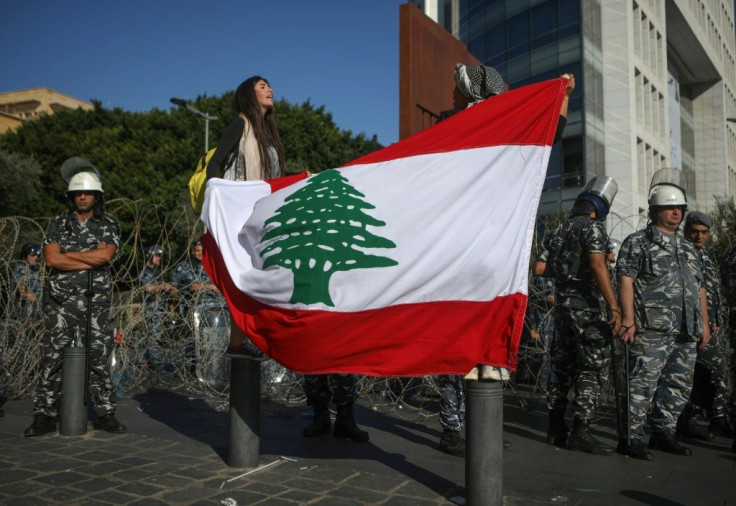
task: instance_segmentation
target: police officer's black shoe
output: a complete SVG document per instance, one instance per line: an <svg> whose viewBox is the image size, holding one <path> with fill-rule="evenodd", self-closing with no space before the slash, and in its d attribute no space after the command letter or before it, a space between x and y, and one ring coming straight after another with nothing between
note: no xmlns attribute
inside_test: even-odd
<svg viewBox="0 0 736 506"><path fill-rule="evenodd" d="M337 406L337 413L333 431L333 437L344 438L359 442L365 442L369 440L369 435L367 432L360 429L355 422L353 411L353 402Z"/></svg>
<svg viewBox="0 0 736 506"><path fill-rule="evenodd" d="M441 451L448 454L459 457L465 457L465 439L461 436L459 431L444 430L440 440L439 446Z"/></svg>
<svg viewBox="0 0 736 506"><path fill-rule="evenodd" d="M673 434L668 432L661 432L653 432L650 438L649 447L651 449L659 450L678 455L684 456L688 456L692 455L692 451L690 448L680 445Z"/></svg>
<svg viewBox="0 0 736 506"><path fill-rule="evenodd" d="M112 413L109 413L101 417L98 417L96 421L92 423L95 430L103 430L107 432L114 433L123 433L127 431L127 427L118 421Z"/></svg>
<svg viewBox="0 0 736 506"><path fill-rule="evenodd" d="M573 431L567 436L567 448L574 451L580 451L597 455L611 455L615 452L613 448L598 441L590 432L588 423L576 418L574 421Z"/></svg>
<svg viewBox="0 0 736 506"><path fill-rule="evenodd" d="M303 437L313 437L332 432L332 426L330 418L329 411L325 409L324 411L320 410L315 410L315 415L313 421L308 426L303 429Z"/></svg>
<svg viewBox="0 0 736 506"><path fill-rule="evenodd" d="M549 410L549 424L547 436L547 443L553 445L563 447L566 445L569 429L565 421L565 406L558 406Z"/></svg>
<svg viewBox="0 0 736 506"><path fill-rule="evenodd" d="M642 460L652 460L653 458L652 454L644 443L637 439L632 439L630 446L626 440L620 440L617 449L618 453L634 458Z"/></svg>
<svg viewBox="0 0 736 506"><path fill-rule="evenodd" d="M676 436L697 440L706 441L712 441L715 437L713 433L707 430L692 419L690 419L678 425L676 432Z"/></svg>
<svg viewBox="0 0 736 506"><path fill-rule="evenodd" d="M732 425L729 419L725 416L719 416L713 418L709 424L708 431L716 435L728 438L734 438L734 430Z"/></svg>
<svg viewBox="0 0 736 506"><path fill-rule="evenodd" d="M56 431L56 423L52 417L42 414L36 414L31 425L25 429L24 433L25 437L39 436Z"/></svg>

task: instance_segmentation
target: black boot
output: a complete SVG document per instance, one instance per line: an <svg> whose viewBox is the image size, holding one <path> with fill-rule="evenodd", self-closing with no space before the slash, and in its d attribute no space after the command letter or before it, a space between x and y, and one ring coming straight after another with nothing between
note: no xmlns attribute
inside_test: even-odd
<svg viewBox="0 0 736 506"><path fill-rule="evenodd" d="M31 425L25 429L24 435L27 437L38 436L57 431L56 430L56 423L52 417L42 414L36 414Z"/></svg>
<svg viewBox="0 0 736 506"><path fill-rule="evenodd" d="M614 448L604 444L595 439L590 432L589 426L589 422L575 418L573 424L573 429L567 439L567 448L571 450L578 451L599 455L612 455L614 452Z"/></svg>
<svg viewBox="0 0 736 506"><path fill-rule="evenodd" d="M679 417L677 423L676 436L705 441L710 441L714 439L714 434L713 434L695 422L693 405L689 402L688 402Z"/></svg>
<svg viewBox="0 0 736 506"><path fill-rule="evenodd" d="M118 421L115 417L113 413L109 413L98 418L93 424L93 428L96 430L101 430L112 433L123 433L127 431L127 427Z"/></svg>
<svg viewBox="0 0 736 506"><path fill-rule="evenodd" d="M440 450L448 454L459 457L465 457L465 439L461 436L459 431L444 429L443 433L440 440Z"/></svg>
<svg viewBox="0 0 736 506"><path fill-rule="evenodd" d="M565 410L566 406L557 406L549 410L549 425L547 437L547 443L557 446L565 446L568 437L569 429L565 422Z"/></svg>
<svg viewBox="0 0 736 506"><path fill-rule="evenodd" d="M691 449L684 446L680 445L673 434L669 432L658 431L656 432L652 432L649 443L649 448L663 451L683 456L688 456L692 455Z"/></svg>
<svg viewBox="0 0 736 506"><path fill-rule="evenodd" d="M734 432L733 427L728 417L724 415L713 418L709 424L708 431L715 435L718 435L727 438L734 438Z"/></svg>
<svg viewBox="0 0 736 506"><path fill-rule="evenodd" d="M321 399L310 403L314 409L314 417L312 421L308 426L303 429L303 437L314 437L323 434L329 434L332 430L332 426L328 406L328 402Z"/></svg>
<svg viewBox="0 0 736 506"><path fill-rule="evenodd" d="M364 442L369 440L369 434L358 427L354 419L353 402L348 403L337 406L337 414L333 430L333 436L337 437L350 439L357 442Z"/></svg>
<svg viewBox="0 0 736 506"><path fill-rule="evenodd" d="M621 440L619 441L617 450L620 454L628 456L632 458L643 460L652 460L653 456L645 444L640 439L632 439L629 445L626 440Z"/></svg>

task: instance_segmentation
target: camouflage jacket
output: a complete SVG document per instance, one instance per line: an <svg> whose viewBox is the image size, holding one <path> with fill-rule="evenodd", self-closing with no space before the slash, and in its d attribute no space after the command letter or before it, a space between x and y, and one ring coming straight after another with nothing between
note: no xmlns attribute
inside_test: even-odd
<svg viewBox="0 0 736 506"><path fill-rule="evenodd" d="M715 264L709 254L704 248L697 251L702 261L702 270L707 294L709 325L712 327L725 327L727 323L728 317L725 301L723 294L721 280Z"/></svg>
<svg viewBox="0 0 736 506"><path fill-rule="evenodd" d="M191 288L193 284L200 284L207 285L212 283L208 275L201 262L194 260L191 261L185 260L178 263L175 268L172 278L172 282L180 291L180 296L185 297L188 303L195 303L194 299L198 298L197 302L202 302L219 299L218 293L210 291L193 292Z"/></svg>
<svg viewBox="0 0 736 506"><path fill-rule="evenodd" d="M19 285L24 285L28 291L36 296L36 300L39 302L42 294L42 287L40 277L40 272L38 267L31 267L29 263L25 261L22 261L17 264L13 270L12 275L11 289L16 299L20 295L17 290Z"/></svg>
<svg viewBox="0 0 736 506"><path fill-rule="evenodd" d="M169 295L169 291L164 291L149 293L143 290L143 305L150 310L155 309L161 311L166 311L166 305ZM139 283L141 287L148 284L158 285L164 283L163 274L162 270L159 268L152 269L147 265L145 265L139 276Z"/></svg>
<svg viewBox="0 0 736 506"><path fill-rule="evenodd" d="M609 239L603 224L587 216L574 216L558 226L545 243L545 248L549 253L548 263L552 265L557 293L557 303L574 309L586 309L600 312L608 307L599 290L589 263L589 254L594 253L606 254Z"/></svg>
<svg viewBox="0 0 736 506"><path fill-rule="evenodd" d="M73 213L56 216L50 222L46 230L43 245L58 244L62 253L88 251L98 247L102 242L119 246L119 230L117 224L110 218L106 216L99 218L93 217L85 222L80 222ZM91 273L94 296L97 303L109 302L110 292L110 267L109 263L90 270L72 271L63 271L50 268L47 280L48 295L60 302L75 294L79 295L87 289L88 283L88 273Z"/></svg>
<svg viewBox="0 0 736 506"><path fill-rule="evenodd" d="M645 229L629 235L622 244L617 261L617 276L634 278L634 300L635 322L638 329L646 331L667 334L687 333L694 339L701 337L703 332L699 289L705 286L702 270L702 263L694 246L678 234L674 235L676 243L676 252L670 240L651 223Z"/></svg>

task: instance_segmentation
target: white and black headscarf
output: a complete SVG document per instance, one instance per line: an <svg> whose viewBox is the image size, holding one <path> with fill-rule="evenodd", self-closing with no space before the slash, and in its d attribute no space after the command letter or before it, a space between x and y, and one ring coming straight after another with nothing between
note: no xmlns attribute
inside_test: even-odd
<svg viewBox="0 0 736 506"><path fill-rule="evenodd" d="M506 85L503 79L497 70L492 67L480 64L467 66L459 63L455 67L454 79L460 91L469 98L474 101L482 100L494 95L500 94L506 91Z"/></svg>

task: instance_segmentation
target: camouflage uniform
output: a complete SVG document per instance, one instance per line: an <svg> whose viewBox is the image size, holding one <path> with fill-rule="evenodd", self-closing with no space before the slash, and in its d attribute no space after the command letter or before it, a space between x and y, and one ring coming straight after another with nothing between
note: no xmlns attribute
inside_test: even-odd
<svg viewBox="0 0 736 506"><path fill-rule="evenodd" d="M308 405L312 406L321 405L327 405L331 400L338 406L348 404L352 405L355 399L355 374L321 374L319 375L304 375L304 382Z"/></svg>
<svg viewBox="0 0 736 506"><path fill-rule="evenodd" d="M165 318L167 310L167 292L148 293L144 291L142 310L147 334L146 339L146 357L150 364L155 365L161 363L161 352L160 348L163 335L163 322ZM158 285L164 283L161 270L157 268L153 269L146 265L141 272L139 279L139 283L141 287L148 284Z"/></svg>
<svg viewBox="0 0 736 506"><path fill-rule="evenodd" d="M172 283L180 292L180 299L186 306L193 307L197 304L219 301L223 297L215 292L208 290L197 293L192 291L192 285L196 283L206 285L212 283L205 269L200 261L193 260L191 261L185 260L178 263L175 268L172 277Z"/></svg>
<svg viewBox="0 0 736 506"><path fill-rule="evenodd" d="M708 416L712 418L728 415L728 409L729 395L731 391L731 380L728 368L728 345L726 341L727 312L721 286L720 278L713 261L705 249L701 249L697 251L702 261L702 269L707 293L709 324L711 331L711 338L708 344L702 349L697 350L696 371L692 393L690 399L697 404L708 408ZM703 378L697 370L701 368L708 373ZM715 333L717 326L720 330Z"/></svg>
<svg viewBox="0 0 736 506"><path fill-rule="evenodd" d="M646 229L633 233L624 240L617 261L617 275L634 279L634 309L637 334L630 350L631 432L633 439L643 439L648 407L652 405L650 420L652 431L674 434L678 417L685 406L692 387L697 341L703 334L699 289L704 286L701 262L694 246L677 233L672 235L673 243L651 223Z"/></svg>
<svg viewBox="0 0 736 506"><path fill-rule="evenodd" d="M77 271L67 271L51 270L46 283L46 333L44 339L40 383L34 394L34 415L44 415L54 418L57 414L62 377L62 351L78 333L83 339L86 328L88 303L85 294L88 287L88 276L92 275L92 285L90 353L90 393L95 406L95 414L99 417L114 413L116 405L109 367L109 356L114 345L110 317L110 284L109 263L91 270ZM117 246L119 242L118 226L109 218L91 218L84 223L80 222L73 213L53 218L46 229L43 245L59 244L61 253L91 250L103 242Z"/></svg>
<svg viewBox="0 0 736 506"><path fill-rule="evenodd" d="M40 269L37 267L32 267L27 261L22 261L17 264L12 273L11 291L16 305L15 315L19 318L36 317L40 314L43 308L42 301L42 288L40 276ZM19 285L24 285L29 292L35 295L35 300L33 304L19 294L18 289Z"/></svg>
<svg viewBox="0 0 736 506"><path fill-rule="evenodd" d="M465 416L465 397L463 377L459 375L439 375L440 403L440 407L439 420L444 430L458 432L462 430Z"/></svg>
<svg viewBox="0 0 736 506"><path fill-rule="evenodd" d="M589 255L595 253L605 255L607 251L608 236L602 223L587 216L574 216L559 226L549 239L547 248L553 265L557 291L556 324L556 337L551 344L551 374L547 393L549 410L565 410L569 388L575 383L573 410L575 418L588 423L594 418L603 384L606 379L610 360L610 341L612 337L607 314L607 305L596 284L589 262Z"/></svg>

